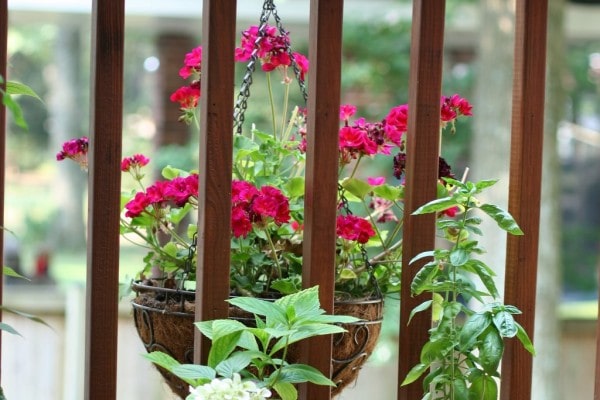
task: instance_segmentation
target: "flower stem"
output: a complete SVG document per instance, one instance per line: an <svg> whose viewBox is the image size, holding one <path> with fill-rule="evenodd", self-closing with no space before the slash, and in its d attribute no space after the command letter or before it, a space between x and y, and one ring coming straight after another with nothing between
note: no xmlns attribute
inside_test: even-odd
<svg viewBox="0 0 600 400"><path fill-rule="evenodd" d="M271 79L271 74L272 73L268 72L266 74L267 78L267 82L269 98L271 111L272 127L274 140L276 140L276 123L275 110L273 93Z"/></svg>

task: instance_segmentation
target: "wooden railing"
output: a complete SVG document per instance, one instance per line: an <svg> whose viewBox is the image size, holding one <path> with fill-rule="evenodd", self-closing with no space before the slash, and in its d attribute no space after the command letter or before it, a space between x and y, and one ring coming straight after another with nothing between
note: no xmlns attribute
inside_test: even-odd
<svg viewBox="0 0 600 400"><path fill-rule="evenodd" d="M117 315L120 176L119 163L121 155L124 18L124 0L93 0L92 101L90 131L88 252L85 399L116 399L117 361ZM232 144L233 76L233 54L237 5L235 0L205 0L203 7L202 43L204 48L201 109L198 271L197 319L226 318L227 310L224 300L229 293L229 227L221 221L229 221ZM527 235L508 238L505 299L525 312L519 321L528 332L533 332L537 262L545 69L547 0L517 0L509 208ZM310 115L308 130L320 135L309 135L306 177L306 210L303 278L305 287L320 284L322 305L330 312L333 308L333 273L318 267L323 263L333 263L335 237L336 159L329 156L337 151L338 112L340 93L343 0L311 0L309 28L311 71L309 81L308 111ZM438 135L444 37L445 0L414 0L409 100L408 167L404 230L404 266L415 254L434 245L434 220L432 216L410 216L410 211L435 197L439 147ZM399 383L418 360L421 345L426 341L430 318L423 312L406 324L411 309L423 299L410 297L409 286L416 268L403 268L401 297ZM532 357L512 342L507 344L503 368L502 399L526 399L530 397ZM325 337L311 342L304 351L307 362L328 373L331 365L331 338ZM0 74L6 77L7 0L0 0ZM302 399L318 400L331 398L329 388L309 385L301 389ZM398 399L413 400L422 396L420 384L398 387ZM5 110L0 106L0 167L5 165ZM206 359L208 343L197 336L195 362ZM4 205L4 171L0 176L0 207ZM386 56L406 57L393 53Z"/></svg>

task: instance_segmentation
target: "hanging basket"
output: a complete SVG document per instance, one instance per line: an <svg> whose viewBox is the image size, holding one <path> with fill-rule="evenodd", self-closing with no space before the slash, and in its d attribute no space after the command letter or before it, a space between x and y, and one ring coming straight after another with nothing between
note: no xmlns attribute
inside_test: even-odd
<svg viewBox="0 0 600 400"><path fill-rule="evenodd" d="M195 292L157 287L151 281L133 282L132 287L137 294L132 303L136 329L147 351L163 351L182 363L193 363L193 357L195 306ZM332 396L339 394L345 387L355 381L361 368L372 352L379 337L383 315L383 300L379 298L359 301L355 300L335 301L334 306L334 314L355 316L363 320L356 323L342 325L348 332L334 335L333 340L332 369L332 379L338 387L332 388ZM161 368L157 367L173 392L183 399L189 394L189 385ZM254 320L232 308L229 316L243 322ZM293 363L297 357L292 349L288 361Z"/></svg>

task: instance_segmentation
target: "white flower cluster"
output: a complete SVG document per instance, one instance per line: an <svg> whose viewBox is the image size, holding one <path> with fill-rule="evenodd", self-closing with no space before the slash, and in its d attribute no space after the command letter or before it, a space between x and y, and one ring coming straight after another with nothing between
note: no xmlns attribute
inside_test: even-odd
<svg viewBox="0 0 600 400"><path fill-rule="evenodd" d="M253 380L242 381L240 374L234 373L233 379L227 378L218 378L214 379L210 382L196 388L190 387L190 394L185 400L264 400L271 397L271 391L265 388L259 388Z"/></svg>

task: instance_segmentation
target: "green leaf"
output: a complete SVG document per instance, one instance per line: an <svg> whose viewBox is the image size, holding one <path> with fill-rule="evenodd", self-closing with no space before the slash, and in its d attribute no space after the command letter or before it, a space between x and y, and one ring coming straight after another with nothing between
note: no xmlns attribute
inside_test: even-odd
<svg viewBox="0 0 600 400"><path fill-rule="evenodd" d="M436 199L420 207L411 214L413 215L417 215L443 211L454 206L458 205L455 199L451 197L446 197L444 198Z"/></svg>
<svg viewBox="0 0 600 400"><path fill-rule="evenodd" d="M415 262L421 259L428 257L432 257L436 254L435 253L434 251L425 251L418 254L410 260L409 264L411 264L411 265Z"/></svg>
<svg viewBox="0 0 600 400"><path fill-rule="evenodd" d="M468 400L468 389L465 381L465 377L458 375L453 379L452 384L452 390L453 392L450 397L454 400Z"/></svg>
<svg viewBox="0 0 600 400"><path fill-rule="evenodd" d="M497 384L493 377L486 375L481 374L472 379L472 383L469 389L469 393L468 400L498 400L498 389Z"/></svg>
<svg viewBox="0 0 600 400"><path fill-rule="evenodd" d="M499 293L496 287L496 284L493 278L493 272L483 263L478 260L471 260L474 261L469 264L480 279L492 297L497 298L499 297Z"/></svg>
<svg viewBox="0 0 600 400"><path fill-rule="evenodd" d="M400 186L394 186L387 184L382 185L375 186L371 189L373 189L373 193L378 197L391 201L398 201L404 198L404 188Z"/></svg>
<svg viewBox="0 0 600 400"><path fill-rule="evenodd" d="M36 322L44 325L51 329L53 329L51 326L42 319L41 318L34 315L19 311L10 307L0 305L0 310L3 310L11 313L28 319L34 322Z"/></svg>
<svg viewBox="0 0 600 400"><path fill-rule="evenodd" d="M287 321L286 313L284 308L274 302L250 297L235 297L227 300L230 304L234 305L245 311L252 313L252 314L264 316L269 319L283 323Z"/></svg>
<svg viewBox="0 0 600 400"><path fill-rule="evenodd" d="M418 295L426 290L427 286L430 285L434 277L438 274L439 270L438 263L434 261L424 265L417 273L414 277L411 283L411 293L414 295Z"/></svg>
<svg viewBox="0 0 600 400"><path fill-rule="evenodd" d="M273 385L273 388L277 393L282 400L297 400L298 396L297 390L293 384L286 382L278 382Z"/></svg>
<svg viewBox="0 0 600 400"><path fill-rule="evenodd" d="M476 182L475 183L475 187L477 188L478 192L480 192L485 189L494 185L498 182L497 178L496 180L483 180Z"/></svg>
<svg viewBox="0 0 600 400"><path fill-rule="evenodd" d="M182 365L171 356L163 352L158 351L154 351L149 353L141 355L145 358L156 364L161 367L170 372L174 367Z"/></svg>
<svg viewBox="0 0 600 400"><path fill-rule="evenodd" d="M488 329L484 334L481 344L479 346L479 360L481 365L485 372L491 375L496 373L502 357L504 349L504 344L502 338L496 329Z"/></svg>
<svg viewBox="0 0 600 400"><path fill-rule="evenodd" d="M17 273L15 270L8 266L3 266L3 274L7 276L23 279L29 281L30 281L30 279Z"/></svg>
<svg viewBox="0 0 600 400"><path fill-rule="evenodd" d="M501 311L494 315L493 321L499 332L502 337L506 337L511 338L517 335L518 329L516 326L514 318L511 313L505 311Z"/></svg>
<svg viewBox="0 0 600 400"><path fill-rule="evenodd" d="M288 309L290 307L294 307L296 318L305 318L322 314L325 312L320 308L319 295L319 286L314 286L312 287L276 300L277 301L273 302L284 309Z"/></svg>
<svg viewBox="0 0 600 400"><path fill-rule="evenodd" d="M362 200L373 190L373 187L366 182L356 178L348 178L343 180L341 184L344 189L355 196Z"/></svg>
<svg viewBox="0 0 600 400"><path fill-rule="evenodd" d="M527 333L523 327L517 322L515 320L515 324L517 328L517 337L520 341L524 347L530 354L534 355L536 354L535 349Z"/></svg>
<svg viewBox="0 0 600 400"><path fill-rule="evenodd" d="M14 101L10 94L2 92L3 96L2 97L2 102L10 112L12 114L15 124L25 130L29 129L28 128L27 124L23 116L22 110L18 103Z"/></svg>
<svg viewBox="0 0 600 400"><path fill-rule="evenodd" d="M469 253L465 250L461 248L459 248L451 251L449 259L452 265L458 267L463 266L470 258Z"/></svg>
<svg viewBox="0 0 600 400"><path fill-rule="evenodd" d="M523 231L519 227L517 223L514 219L511 214L506 211L495 205L489 204L482 204L479 208L483 211L493 219L494 219L500 228L514 235L523 235Z"/></svg>
<svg viewBox="0 0 600 400"><path fill-rule="evenodd" d="M311 366L303 364L292 364L283 366L280 370L282 382L297 383L310 382L319 385L335 386L335 383L328 378L319 370Z"/></svg>
<svg viewBox="0 0 600 400"><path fill-rule="evenodd" d="M13 81L7 81L6 86L6 93L10 95L24 95L28 96L33 97L42 102L44 101L40 98L35 91L25 84Z"/></svg>
<svg viewBox="0 0 600 400"><path fill-rule="evenodd" d="M404 386L414 382L428 369L428 365L427 365L420 363L416 365L415 365L409 372L403 381L401 385L402 386Z"/></svg>
<svg viewBox="0 0 600 400"><path fill-rule="evenodd" d="M215 369L203 365L189 364L183 364L183 365L172 366L171 372L188 383L195 386L200 382L197 381L210 381L216 377L216 373Z"/></svg>
<svg viewBox="0 0 600 400"><path fill-rule="evenodd" d="M344 280L352 279L356 279L357 277L356 273L351 269L349 268L343 268L340 272L338 276L339 279Z"/></svg>
<svg viewBox="0 0 600 400"><path fill-rule="evenodd" d="M291 198L304 196L305 185L305 181L304 177L294 177L290 179L284 186L288 196Z"/></svg>
<svg viewBox="0 0 600 400"><path fill-rule="evenodd" d="M20 336L23 336L11 326L5 323L1 322L0 323L0 331L6 331L6 332Z"/></svg>
<svg viewBox="0 0 600 400"><path fill-rule="evenodd" d="M475 344L479 335L485 331L489 327L492 322L492 315L488 312L479 312L470 316L462 327L459 337L459 344L461 351L469 351Z"/></svg>
<svg viewBox="0 0 600 400"><path fill-rule="evenodd" d="M433 300L427 300L419 305L413 308L413 309L410 314L407 324L408 325L413 317L416 313L424 311L430 308L433 302Z"/></svg>
<svg viewBox="0 0 600 400"><path fill-rule="evenodd" d="M216 366L228 357L235 349L242 334L242 331L238 331L222 336L212 340L212 344L209 353L207 362L208 366L215 368Z"/></svg>
<svg viewBox="0 0 600 400"><path fill-rule="evenodd" d="M177 177L186 175L188 173L183 170L174 167L170 165L166 165L161 172L162 176L166 179L172 180L173 179Z"/></svg>
<svg viewBox="0 0 600 400"><path fill-rule="evenodd" d="M241 371L245 368L255 359L265 359L269 357L262 352L258 351L240 351L234 353L229 357L218 364L215 369L220 376L229 377L230 379L233 375L233 373L237 373Z"/></svg>

